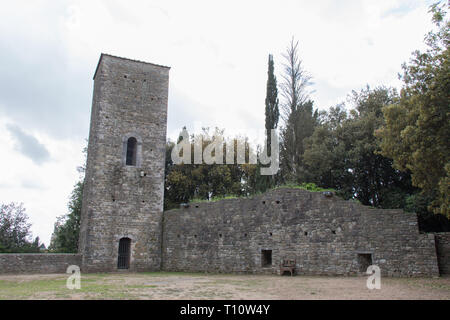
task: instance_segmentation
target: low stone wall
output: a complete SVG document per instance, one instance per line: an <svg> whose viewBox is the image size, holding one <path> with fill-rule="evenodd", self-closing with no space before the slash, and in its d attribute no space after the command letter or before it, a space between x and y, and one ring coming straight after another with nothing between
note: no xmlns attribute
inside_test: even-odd
<svg viewBox="0 0 450 320"><path fill-rule="evenodd" d="M296 189L276 189L251 199L232 199L209 203L191 203L189 207L164 212L163 223L163 270L172 271L193 271L247 273L279 273L279 263L284 259L296 260L296 269L299 274L317 275L352 275L365 273L369 263L380 267L383 276L439 276L435 246L435 236L431 234L419 234L417 216L398 210L383 210L370 208L351 201L345 201L335 196L329 197L322 193L317 193Z"/></svg>
<svg viewBox="0 0 450 320"><path fill-rule="evenodd" d="M450 274L450 233L435 233L437 257L439 269L441 275Z"/></svg>
<svg viewBox="0 0 450 320"><path fill-rule="evenodd" d="M26 273L40 273L44 274L49 273L66 273L67 267L71 265L76 265L81 266L81 255L77 254L57 254L46 253L42 254L0 254L0 274L13 274Z"/></svg>

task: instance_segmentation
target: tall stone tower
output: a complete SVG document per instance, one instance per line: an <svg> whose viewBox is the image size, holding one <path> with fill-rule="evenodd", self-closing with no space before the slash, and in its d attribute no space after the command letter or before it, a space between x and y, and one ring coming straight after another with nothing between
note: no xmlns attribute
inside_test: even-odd
<svg viewBox="0 0 450 320"><path fill-rule="evenodd" d="M79 250L82 255L82 271L88 272L113 271L123 269L138 271L160 270L161 261L161 240L164 182L165 150L167 119L168 89L169 67L102 54L94 75L94 87L86 171L80 229Z"/></svg>

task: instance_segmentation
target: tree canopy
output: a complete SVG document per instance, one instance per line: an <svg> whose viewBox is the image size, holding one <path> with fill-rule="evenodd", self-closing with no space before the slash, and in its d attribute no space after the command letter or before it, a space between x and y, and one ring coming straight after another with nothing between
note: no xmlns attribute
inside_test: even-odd
<svg viewBox="0 0 450 320"><path fill-rule="evenodd" d="M53 252L70 253L74 253L78 252L78 245L81 217L82 201L84 181L84 177L86 166L86 158L85 163L80 167L76 168L80 174L79 181L74 186L74 188L70 196L68 204L68 213L57 217L57 220L54 225L54 230L51 239L49 250ZM85 156L87 155L87 148L82 149Z"/></svg>
<svg viewBox="0 0 450 320"><path fill-rule="evenodd" d="M433 15L433 20L438 30L430 32L425 39L428 48L425 52L415 51L411 60L403 65L403 74L401 78L404 83L399 99L386 106L383 110L386 124L376 133L380 137L381 154L394 159L393 166L400 170L411 173L412 184L421 189L423 194L432 199L429 207L430 211L450 216L450 201L449 197L450 185L450 81L449 20L445 19L446 13L443 6L436 4L430 8Z"/></svg>
<svg viewBox="0 0 450 320"><path fill-rule="evenodd" d="M0 253L23 253L40 252L42 244L40 242L38 236L32 241L31 224L27 221L29 219L23 204L12 203L0 205Z"/></svg>
<svg viewBox="0 0 450 320"><path fill-rule="evenodd" d="M203 132L190 136L188 143L191 150L191 159L190 164L174 164L171 157L172 151L175 146L174 142L168 141L166 145L165 183L164 204L165 209L177 208L180 203L186 203L195 199L207 200L218 197L237 196L245 196L262 191L265 185L264 177L259 174L260 167L256 164L249 164L249 157L255 157L259 151L249 148L248 137L242 137L228 138L224 136L224 131L217 128L212 132L209 128L204 128ZM201 146L201 150L205 150L206 146L210 145L216 138L226 142L223 151L223 164L207 164L204 159L199 163L194 163L195 145ZM237 160L237 146L238 142L245 145L245 164L239 164ZM226 144L234 144L233 155L227 155ZM226 164L226 158L229 156L233 158L233 164Z"/></svg>

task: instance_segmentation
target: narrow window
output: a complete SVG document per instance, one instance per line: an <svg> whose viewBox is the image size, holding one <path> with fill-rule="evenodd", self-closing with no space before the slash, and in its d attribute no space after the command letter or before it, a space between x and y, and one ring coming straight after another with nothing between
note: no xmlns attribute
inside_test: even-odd
<svg viewBox="0 0 450 320"><path fill-rule="evenodd" d="M137 142L136 138L132 137L130 137L127 142L126 164L127 165L132 166L136 166L137 148Z"/></svg>
<svg viewBox="0 0 450 320"><path fill-rule="evenodd" d="M129 269L130 259L130 253L131 239L127 238L123 238L119 240L118 260L118 269Z"/></svg>
<svg viewBox="0 0 450 320"><path fill-rule="evenodd" d="M262 250L261 259L262 263L262 267L271 267L272 265L272 250Z"/></svg>

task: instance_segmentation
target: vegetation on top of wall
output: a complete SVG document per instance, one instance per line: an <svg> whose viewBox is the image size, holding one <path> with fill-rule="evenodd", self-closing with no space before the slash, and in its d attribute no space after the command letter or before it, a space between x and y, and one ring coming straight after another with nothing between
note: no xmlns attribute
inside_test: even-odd
<svg viewBox="0 0 450 320"><path fill-rule="evenodd" d="M203 199L195 198L189 201L189 203L203 203L216 202L222 200L234 199L245 198L244 196L238 197L240 196L234 196L230 195L232 196L218 196L214 197L209 200Z"/></svg>
<svg viewBox="0 0 450 320"><path fill-rule="evenodd" d="M287 188L299 189L312 192L336 192L336 190L331 188L322 188L318 186L314 183L303 183L299 185L297 184L292 183L288 183L277 187L274 189Z"/></svg>
<svg viewBox="0 0 450 320"><path fill-rule="evenodd" d="M294 183L290 184L286 184L281 186L275 187L267 191L273 190L289 188L295 189L299 189L312 192L337 192L333 189L329 188L327 189L319 187L313 183L303 183L299 185ZM260 191L259 193L248 195L250 196L237 196L233 195L225 196L220 196L212 197L210 200L204 199L195 198L189 201L189 203L208 203L215 202L223 200L236 199L241 199L248 198L250 199L258 195L262 194Z"/></svg>

